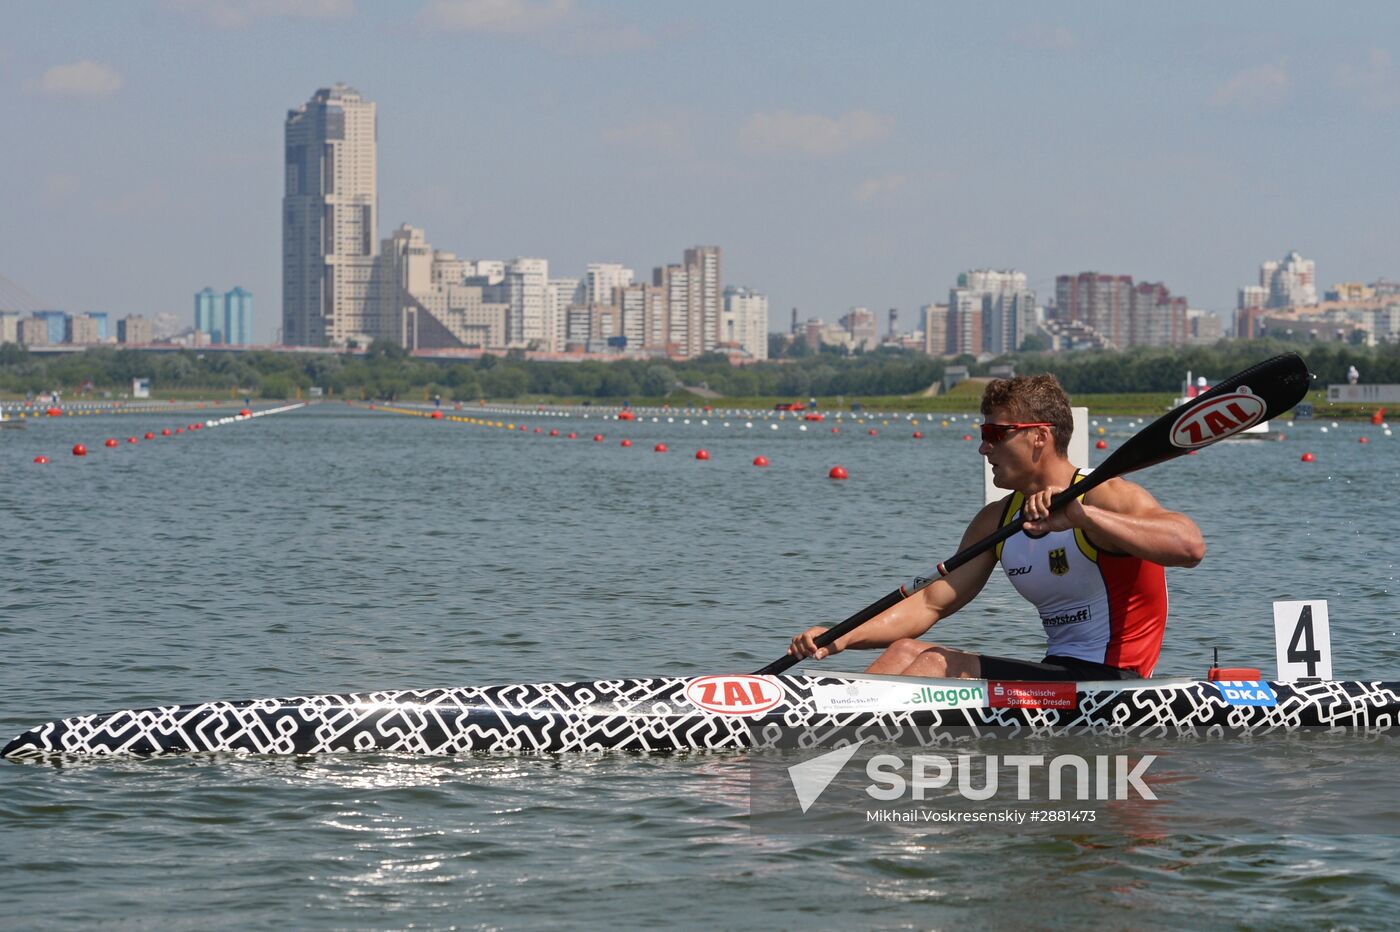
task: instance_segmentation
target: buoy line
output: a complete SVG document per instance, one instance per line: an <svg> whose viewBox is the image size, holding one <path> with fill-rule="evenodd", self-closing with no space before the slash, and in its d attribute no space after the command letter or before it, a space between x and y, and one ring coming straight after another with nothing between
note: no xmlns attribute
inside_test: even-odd
<svg viewBox="0 0 1400 932"><path fill-rule="evenodd" d="M214 428L298 409L307 406L306 401L258 411L244 407L235 415L193 422L185 426L169 427L162 428L158 434L153 430L148 430L139 438L133 435L126 438L125 445L137 445L143 441L151 441L159 437L170 437L188 432L195 433L207 428ZM71 454L76 457L87 457L89 447L83 443L76 443L71 449ZM117 448L123 445L116 437L108 437L101 445L107 448ZM45 455L41 454L34 457L33 462L40 465L48 464L51 460Z"/></svg>

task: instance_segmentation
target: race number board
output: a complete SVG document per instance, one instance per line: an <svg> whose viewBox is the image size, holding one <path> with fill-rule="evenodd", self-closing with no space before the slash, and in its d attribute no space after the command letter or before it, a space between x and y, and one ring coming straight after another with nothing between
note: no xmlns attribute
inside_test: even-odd
<svg viewBox="0 0 1400 932"><path fill-rule="evenodd" d="M1285 682L1311 678L1332 680L1331 648L1326 599L1303 601L1277 601L1273 603L1278 671L1277 680Z"/></svg>

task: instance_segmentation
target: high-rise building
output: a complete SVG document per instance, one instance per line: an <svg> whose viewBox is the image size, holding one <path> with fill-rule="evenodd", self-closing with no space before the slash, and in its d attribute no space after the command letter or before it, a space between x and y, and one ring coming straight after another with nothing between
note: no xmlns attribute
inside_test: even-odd
<svg viewBox="0 0 1400 932"><path fill-rule="evenodd" d="M554 341L555 333L546 304L546 291L548 280L548 260L540 258L515 258L505 264L503 279L499 285L492 286L488 300L508 305L507 332L507 344L513 348L548 350Z"/></svg>
<svg viewBox="0 0 1400 932"><path fill-rule="evenodd" d="M1124 348L1130 341L1130 314L1133 284L1131 275L1106 275L1095 272L1082 272L1077 275L1059 275L1056 280L1056 319L1062 322L1085 325L1095 332L1108 347Z"/></svg>
<svg viewBox="0 0 1400 932"><path fill-rule="evenodd" d="M251 330L253 307L253 294L240 286L236 286L224 294L225 321L224 342L233 345L248 345L252 343Z"/></svg>
<svg viewBox="0 0 1400 932"><path fill-rule="evenodd" d="M546 329L551 334L549 345L540 348L555 352L563 351L570 340L568 318L569 307L580 305L586 306L594 303L611 304L611 299L601 302L591 302L587 295L587 284L576 278L549 279L546 288L546 315L548 319Z"/></svg>
<svg viewBox="0 0 1400 932"><path fill-rule="evenodd" d="M949 309L947 305L936 305L930 304L922 307L924 339L924 352L931 356L942 356L948 353L948 333Z"/></svg>
<svg viewBox="0 0 1400 932"><path fill-rule="evenodd" d="M667 340L667 305L665 289L656 285L634 283L623 287L618 293L622 315L621 335L626 337L628 348L664 352Z"/></svg>
<svg viewBox="0 0 1400 932"><path fill-rule="evenodd" d="M631 285L634 280L634 271L617 263L589 263L587 267L584 282L585 293L578 303L595 304L616 304L614 290Z"/></svg>
<svg viewBox="0 0 1400 932"><path fill-rule="evenodd" d="M1297 251L1292 251L1280 261L1267 261L1261 264L1259 276L1259 286L1268 290L1267 307L1274 308L1310 306L1317 304L1315 261L1304 259Z"/></svg>
<svg viewBox="0 0 1400 932"><path fill-rule="evenodd" d="M122 344L148 344L153 342L153 329L151 321L137 315L130 315L117 321L117 341Z"/></svg>
<svg viewBox="0 0 1400 932"><path fill-rule="evenodd" d="M1036 323L1035 294L1028 286L1025 274L1011 270L978 269L961 274L949 295L946 355L970 354L975 356L987 353L999 355L1015 351L1024 339L1034 331Z"/></svg>
<svg viewBox="0 0 1400 932"><path fill-rule="evenodd" d="M494 286L481 284L492 276L476 277L478 263L458 259L454 254L434 250L427 241L423 230L404 224L382 242L372 291L382 320L381 333L409 349L431 349L506 346L507 305L484 300L484 292Z"/></svg>
<svg viewBox="0 0 1400 932"><path fill-rule="evenodd" d="M1182 297L1172 297L1165 284L1142 282L1132 289L1129 319L1129 337L1127 346L1178 346L1188 344L1187 311L1187 300Z"/></svg>
<svg viewBox="0 0 1400 932"><path fill-rule="evenodd" d="M721 315L723 306L723 291L720 246L696 246L685 251L684 258L689 274L691 293L688 333L689 340L685 355L689 357L714 350L719 340Z"/></svg>
<svg viewBox="0 0 1400 932"><path fill-rule="evenodd" d="M93 344L99 342L99 333L97 321L88 315L72 315L67 318L66 327L65 342L69 344Z"/></svg>
<svg viewBox="0 0 1400 932"><path fill-rule="evenodd" d="M19 323L21 316L20 311L0 311L0 344L8 343L15 344L20 343L19 336Z"/></svg>
<svg viewBox="0 0 1400 932"><path fill-rule="evenodd" d="M51 339L49 321L44 318L34 315L20 320L18 324L18 343L25 346L46 345L63 340L55 341Z"/></svg>
<svg viewBox="0 0 1400 932"><path fill-rule="evenodd" d="M856 350L870 350L875 348L878 343L878 330L875 315L866 307L855 307L837 321L846 331L850 337L850 346Z"/></svg>
<svg viewBox="0 0 1400 932"><path fill-rule="evenodd" d="M768 297L748 288L729 286L724 289L724 312L721 324L720 345L736 345L747 353L754 360L768 359Z"/></svg>
<svg viewBox="0 0 1400 932"><path fill-rule="evenodd" d="M285 192L283 202L283 343L293 345L346 345L379 337L379 322L373 286L375 253L377 247L376 106L344 83L318 90L307 103L289 112L285 124Z"/></svg>
<svg viewBox="0 0 1400 932"><path fill-rule="evenodd" d="M194 329L208 335L212 344L219 344L225 342L226 326L226 316L224 296L207 287L195 294L194 315Z"/></svg>

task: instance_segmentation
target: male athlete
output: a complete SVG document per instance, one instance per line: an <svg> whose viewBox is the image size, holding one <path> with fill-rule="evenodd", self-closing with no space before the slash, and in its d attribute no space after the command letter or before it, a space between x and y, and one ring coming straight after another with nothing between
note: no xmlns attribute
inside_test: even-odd
<svg viewBox="0 0 1400 932"><path fill-rule="evenodd" d="M1166 510L1142 486L1113 477L1052 514L1047 506L1054 495L1072 484L1078 472L1066 457L1073 425L1069 400L1053 375L992 380L983 396L980 452L991 466L995 485L1013 494L982 508L964 533L961 548L970 546L1024 513L1025 530L959 567L822 649L813 640L828 629L814 626L791 640L789 655L821 659L846 649L885 649L866 672L917 676L1031 680L1127 679L1150 676L1159 656L1168 611L1164 566L1196 566L1205 555L1205 542L1197 525L1185 515ZM1036 607L1048 640L1047 654L1041 663L971 653L917 640L939 621L961 609L981 591L998 561L1016 590Z"/></svg>

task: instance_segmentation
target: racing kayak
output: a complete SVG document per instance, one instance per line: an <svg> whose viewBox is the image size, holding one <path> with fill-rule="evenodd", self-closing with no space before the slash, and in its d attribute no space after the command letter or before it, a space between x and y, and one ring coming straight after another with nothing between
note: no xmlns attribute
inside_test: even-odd
<svg viewBox="0 0 1400 932"><path fill-rule="evenodd" d="M800 743L812 747L868 734L885 740L933 743L953 729L998 729L1050 735L1080 731L1168 736L1222 732L1250 734L1318 727L1367 733L1393 730L1400 719L1400 682L1331 680L1311 682L1217 681L1180 678L1070 683L932 679L825 672L820 675L715 675L411 690L205 703L74 717L41 725L13 739L0 754L16 760L63 756L148 756L204 752L267 755L374 752L423 754L715 750L778 746L801 734Z"/></svg>

